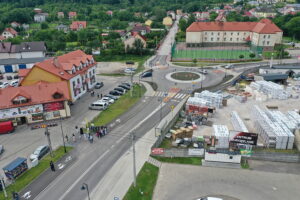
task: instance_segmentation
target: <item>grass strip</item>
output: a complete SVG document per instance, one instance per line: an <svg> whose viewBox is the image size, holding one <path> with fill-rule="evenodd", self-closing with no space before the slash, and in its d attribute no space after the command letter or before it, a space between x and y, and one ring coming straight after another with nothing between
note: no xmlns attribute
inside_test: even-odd
<svg viewBox="0 0 300 200"><path fill-rule="evenodd" d="M134 186L132 184L123 199L124 200L151 200L158 176L159 170L159 168L147 162L146 162L139 173L137 177L136 187L132 187Z"/></svg>
<svg viewBox="0 0 300 200"><path fill-rule="evenodd" d="M133 89L132 93L133 95L131 97L131 91L129 91L118 99L115 103L109 106L109 108L103 111L94 119L92 123L94 123L96 127L97 126L101 126L105 125L109 123L124 113L132 107L143 95L146 91L145 87L142 85L134 85L132 91Z"/></svg>
<svg viewBox="0 0 300 200"><path fill-rule="evenodd" d="M40 160L38 165L28 170L21 175L16 179L15 183L6 187L8 198L4 198L4 193L2 190L0 194L0 199L12 199L12 193L13 191L17 192L21 191L35 179L39 176L46 170L49 168L49 164L52 159L53 163L57 161L65 155L64 150L62 146L57 149L58 150L53 151L54 156L55 157L51 158L50 154L49 154ZM65 147L67 148L67 152L68 152L74 147Z"/></svg>
<svg viewBox="0 0 300 200"><path fill-rule="evenodd" d="M200 165L202 165L202 158L196 157L176 157L170 158L172 157L167 157L151 156L154 158L162 162L172 163L183 164Z"/></svg>

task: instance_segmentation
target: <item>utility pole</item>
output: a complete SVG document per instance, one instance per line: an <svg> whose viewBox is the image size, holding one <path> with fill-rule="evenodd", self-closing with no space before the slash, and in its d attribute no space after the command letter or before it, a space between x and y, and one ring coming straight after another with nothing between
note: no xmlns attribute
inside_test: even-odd
<svg viewBox="0 0 300 200"><path fill-rule="evenodd" d="M131 98L133 95L133 72L129 73L131 74L131 83L132 89L130 90L131 92Z"/></svg>
<svg viewBox="0 0 300 200"><path fill-rule="evenodd" d="M61 131L63 143L64 148L64 152L67 153L66 148L64 137L63 129L62 124L62 118L60 114L60 119Z"/></svg>
<svg viewBox="0 0 300 200"><path fill-rule="evenodd" d="M135 150L135 136L134 132L131 132L132 140L133 157L133 179L134 187L136 187L136 165Z"/></svg>
<svg viewBox="0 0 300 200"><path fill-rule="evenodd" d="M4 183L3 178L4 177L0 176L0 180L4 194L5 198L9 197L7 195L6 189Z"/></svg>
<svg viewBox="0 0 300 200"><path fill-rule="evenodd" d="M43 113L43 121L45 128L45 134L47 138L50 151L50 155L53 159L52 145L51 147L50 133L48 127L48 126L45 122L45 113Z"/></svg>

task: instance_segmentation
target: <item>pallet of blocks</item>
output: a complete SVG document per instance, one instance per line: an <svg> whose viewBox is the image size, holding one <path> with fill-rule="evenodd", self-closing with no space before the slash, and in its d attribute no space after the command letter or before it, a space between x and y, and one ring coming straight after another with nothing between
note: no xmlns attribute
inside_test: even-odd
<svg viewBox="0 0 300 200"><path fill-rule="evenodd" d="M221 94L210 92L206 90L199 93L195 93L194 96L195 97L199 98L204 99L204 100L209 102L209 105L208 106L219 108L223 107L222 106L223 99L223 95Z"/></svg>
<svg viewBox="0 0 300 200"><path fill-rule="evenodd" d="M239 116L237 112L236 111L232 111L231 114L231 120L234 130L244 132L249 132L241 118Z"/></svg>
<svg viewBox="0 0 300 200"><path fill-rule="evenodd" d="M214 146L217 148L229 148L229 131L227 127L228 126L222 125L213 125L213 131L214 129L213 136L215 136L218 141L216 145Z"/></svg>
<svg viewBox="0 0 300 200"><path fill-rule="evenodd" d="M187 128L181 127L181 128L176 130L172 130L170 131L172 135L172 139L175 140L178 138L182 138L180 139L187 138L191 138L193 135L193 128L194 127L190 126Z"/></svg>

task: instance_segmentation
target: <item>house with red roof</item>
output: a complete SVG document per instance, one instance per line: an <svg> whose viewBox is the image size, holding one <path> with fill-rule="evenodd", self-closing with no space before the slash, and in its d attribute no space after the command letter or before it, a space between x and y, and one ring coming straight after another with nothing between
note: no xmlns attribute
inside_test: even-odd
<svg viewBox="0 0 300 200"><path fill-rule="evenodd" d="M226 18L225 12L219 12L218 16L216 17L215 21L220 22L226 22L227 21Z"/></svg>
<svg viewBox="0 0 300 200"><path fill-rule="evenodd" d="M70 30L77 31L83 29L87 27L87 22L85 21L73 21L71 25L70 26Z"/></svg>
<svg viewBox="0 0 300 200"><path fill-rule="evenodd" d="M12 28L5 28L5 30L1 33L3 34L1 34L4 39L13 38L17 36L18 35L17 31L16 31Z"/></svg>
<svg viewBox="0 0 300 200"><path fill-rule="evenodd" d="M70 12L68 13L69 19L73 19L77 17L77 12Z"/></svg>
<svg viewBox="0 0 300 200"><path fill-rule="evenodd" d="M146 38L139 33L137 32L132 32L132 35L123 41L124 42L125 50L129 49L127 48L132 48L134 46L134 42L137 40L140 40L142 42L143 46L143 48L146 48L147 45Z"/></svg>
<svg viewBox="0 0 300 200"><path fill-rule="evenodd" d="M34 65L20 83L22 86L33 85L40 81L53 82L67 82L71 101L74 102L89 90L93 88L96 83L96 63L92 55L86 55L82 50L77 50L60 56L45 60Z"/></svg>
<svg viewBox="0 0 300 200"><path fill-rule="evenodd" d="M58 18L64 18L64 12L58 12L57 15Z"/></svg>
<svg viewBox="0 0 300 200"><path fill-rule="evenodd" d="M198 47L203 46L210 43L231 44L241 44L249 42L255 46L262 47L264 51L268 51L273 50L275 45L281 43L282 39L283 31L278 27L274 23L268 19L263 19L258 22L195 22L190 25L186 31L186 43L188 47Z"/></svg>
<svg viewBox="0 0 300 200"><path fill-rule="evenodd" d="M15 87L11 87L0 89L0 120L11 120L15 121L19 124L28 123L33 123L40 122L44 120L49 120L58 119L62 117L67 117L71 116L70 110L68 102L71 100L68 86L67 82L56 82L52 83L43 81L40 81L33 85Z"/></svg>
<svg viewBox="0 0 300 200"><path fill-rule="evenodd" d="M110 16L113 16L113 11L107 11L106 14Z"/></svg>

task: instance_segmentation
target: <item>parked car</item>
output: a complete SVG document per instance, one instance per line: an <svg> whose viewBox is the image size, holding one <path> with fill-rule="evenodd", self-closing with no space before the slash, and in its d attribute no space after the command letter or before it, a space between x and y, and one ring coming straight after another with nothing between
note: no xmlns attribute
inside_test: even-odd
<svg viewBox="0 0 300 200"><path fill-rule="evenodd" d="M224 199L213 197L203 197L199 199L196 200L222 200Z"/></svg>
<svg viewBox="0 0 300 200"><path fill-rule="evenodd" d="M15 79L19 79L19 75L14 75L13 79L14 78Z"/></svg>
<svg viewBox="0 0 300 200"><path fill-rule="evenodd" d="M7 80L12 80L13 78L13 77L9 75L10 76L6 76Z"/></svg>
<svg viewBox="0 0 300 200"><path fill-rule="evenodd" d="M0 88L5 88L9 86L9 83L7 82L2 82L4 83L0 84Z"/></svg>
<svg viewBox="0 0 300 200"><path fill-rule="evenodd" d="M127 85L125 86L131 87L131 84L127 82L123 82L122 85Z"/></svg>
<svg viewBox="0 0 300 200"><path fill-rule="evenodd" d="M136 69L134 68L126 68L124 71L124 73L126 73L130 74L135 73Z"/></svg>
<svg viewBox="0 0 300 200"><path fill-rule="evenodd" d="M30 155L29 159L32 161L35 159L38 159L39 160L44 156L50 151L50 149L48 145L42 145L44 146L39 146L34 152L34 153Z"/></svg>
<svg viewBox="0 0 300 200"><path fill-rule="evenodd" d="M18 87L19 85L19 80L15 80L13 81L9 84L13 87Z"/></svg>
<svg viewBox="0 0 300 200"><path fill-rule="evenodd" d="M118 86L118 87L126 89L126 90L130 90L131 88L126 85L121 85L123 84L119 85Z"/></svg>
<svg viewBox="0 0 300 200"><path fill-rule="evenodd" d="M147 72L143 72L141 75L141 78L152 77L152 72L150 71L145 71Z"/></svg>
<svg viewBox="0 0 300 200"><path fill-rule="evenodd" d="M112 104L116 101L115 100L108 97L103 97L100 101L109 102L107 103Z"/></svg>
<svg viewBox="0 0 300 200"><path fill-rule="evenodd" d="M0 122L0 134L11 133L13 132L15 128L14 127L12 121L7 121L3 122ZM16 114L18 113L13 113L13 115Z"/></svg>
<svg viewBox="0 0 300 200"><path fill-rule="evenodd" d="M4 152L4 148L3 145L0 145L0 155Z"/></svg>
<svg viewBox="0 0 300 200"><path fill-rule="evenodd" d="M95 89L99 89L103 87L104 86L103 82L97 82L95 85Z"/></svg>
<svg viewBox="0 0 300 200"><path fill-rule="evenodd" d="M202 71L202 68L199 72L203 74L207 74L208 73L206 69L205 71L204 68Z"/></svg>
<svg viewBox="0 0 300 200"><path fill-rule="evenodd" d="M4 78L2 74L0 74L0 80L2 80Z"/></svg>
<svg viewBox="0 0 300 200"><path fill-rule="evenodd" d="M110 95L117 96L122 96L120 95L124 94L116 90L113 90L109 92Z"/></svg>
<svg viewBox="0 0 300 200"><path fill-rule="evenodd" d="M128 91L127 90L119 87L117 87L113 89L116 90L122 93L123 94L124 94Z"/></svg>
<svg viewBox="0 0 300 200"><path fill-rule="evenodd" d="M89 109L94 110L106 110L108 107L108 103L103 101L102 101L99 100L95 102L90 104Z"/></svg>
<svg viewBox="0 0 300 200"><path fill-rule="evenodd" d="M107 97L112 99L116 101L119 97L117 96L112 95L108 94L103 96L106 97Z"/></svg>

